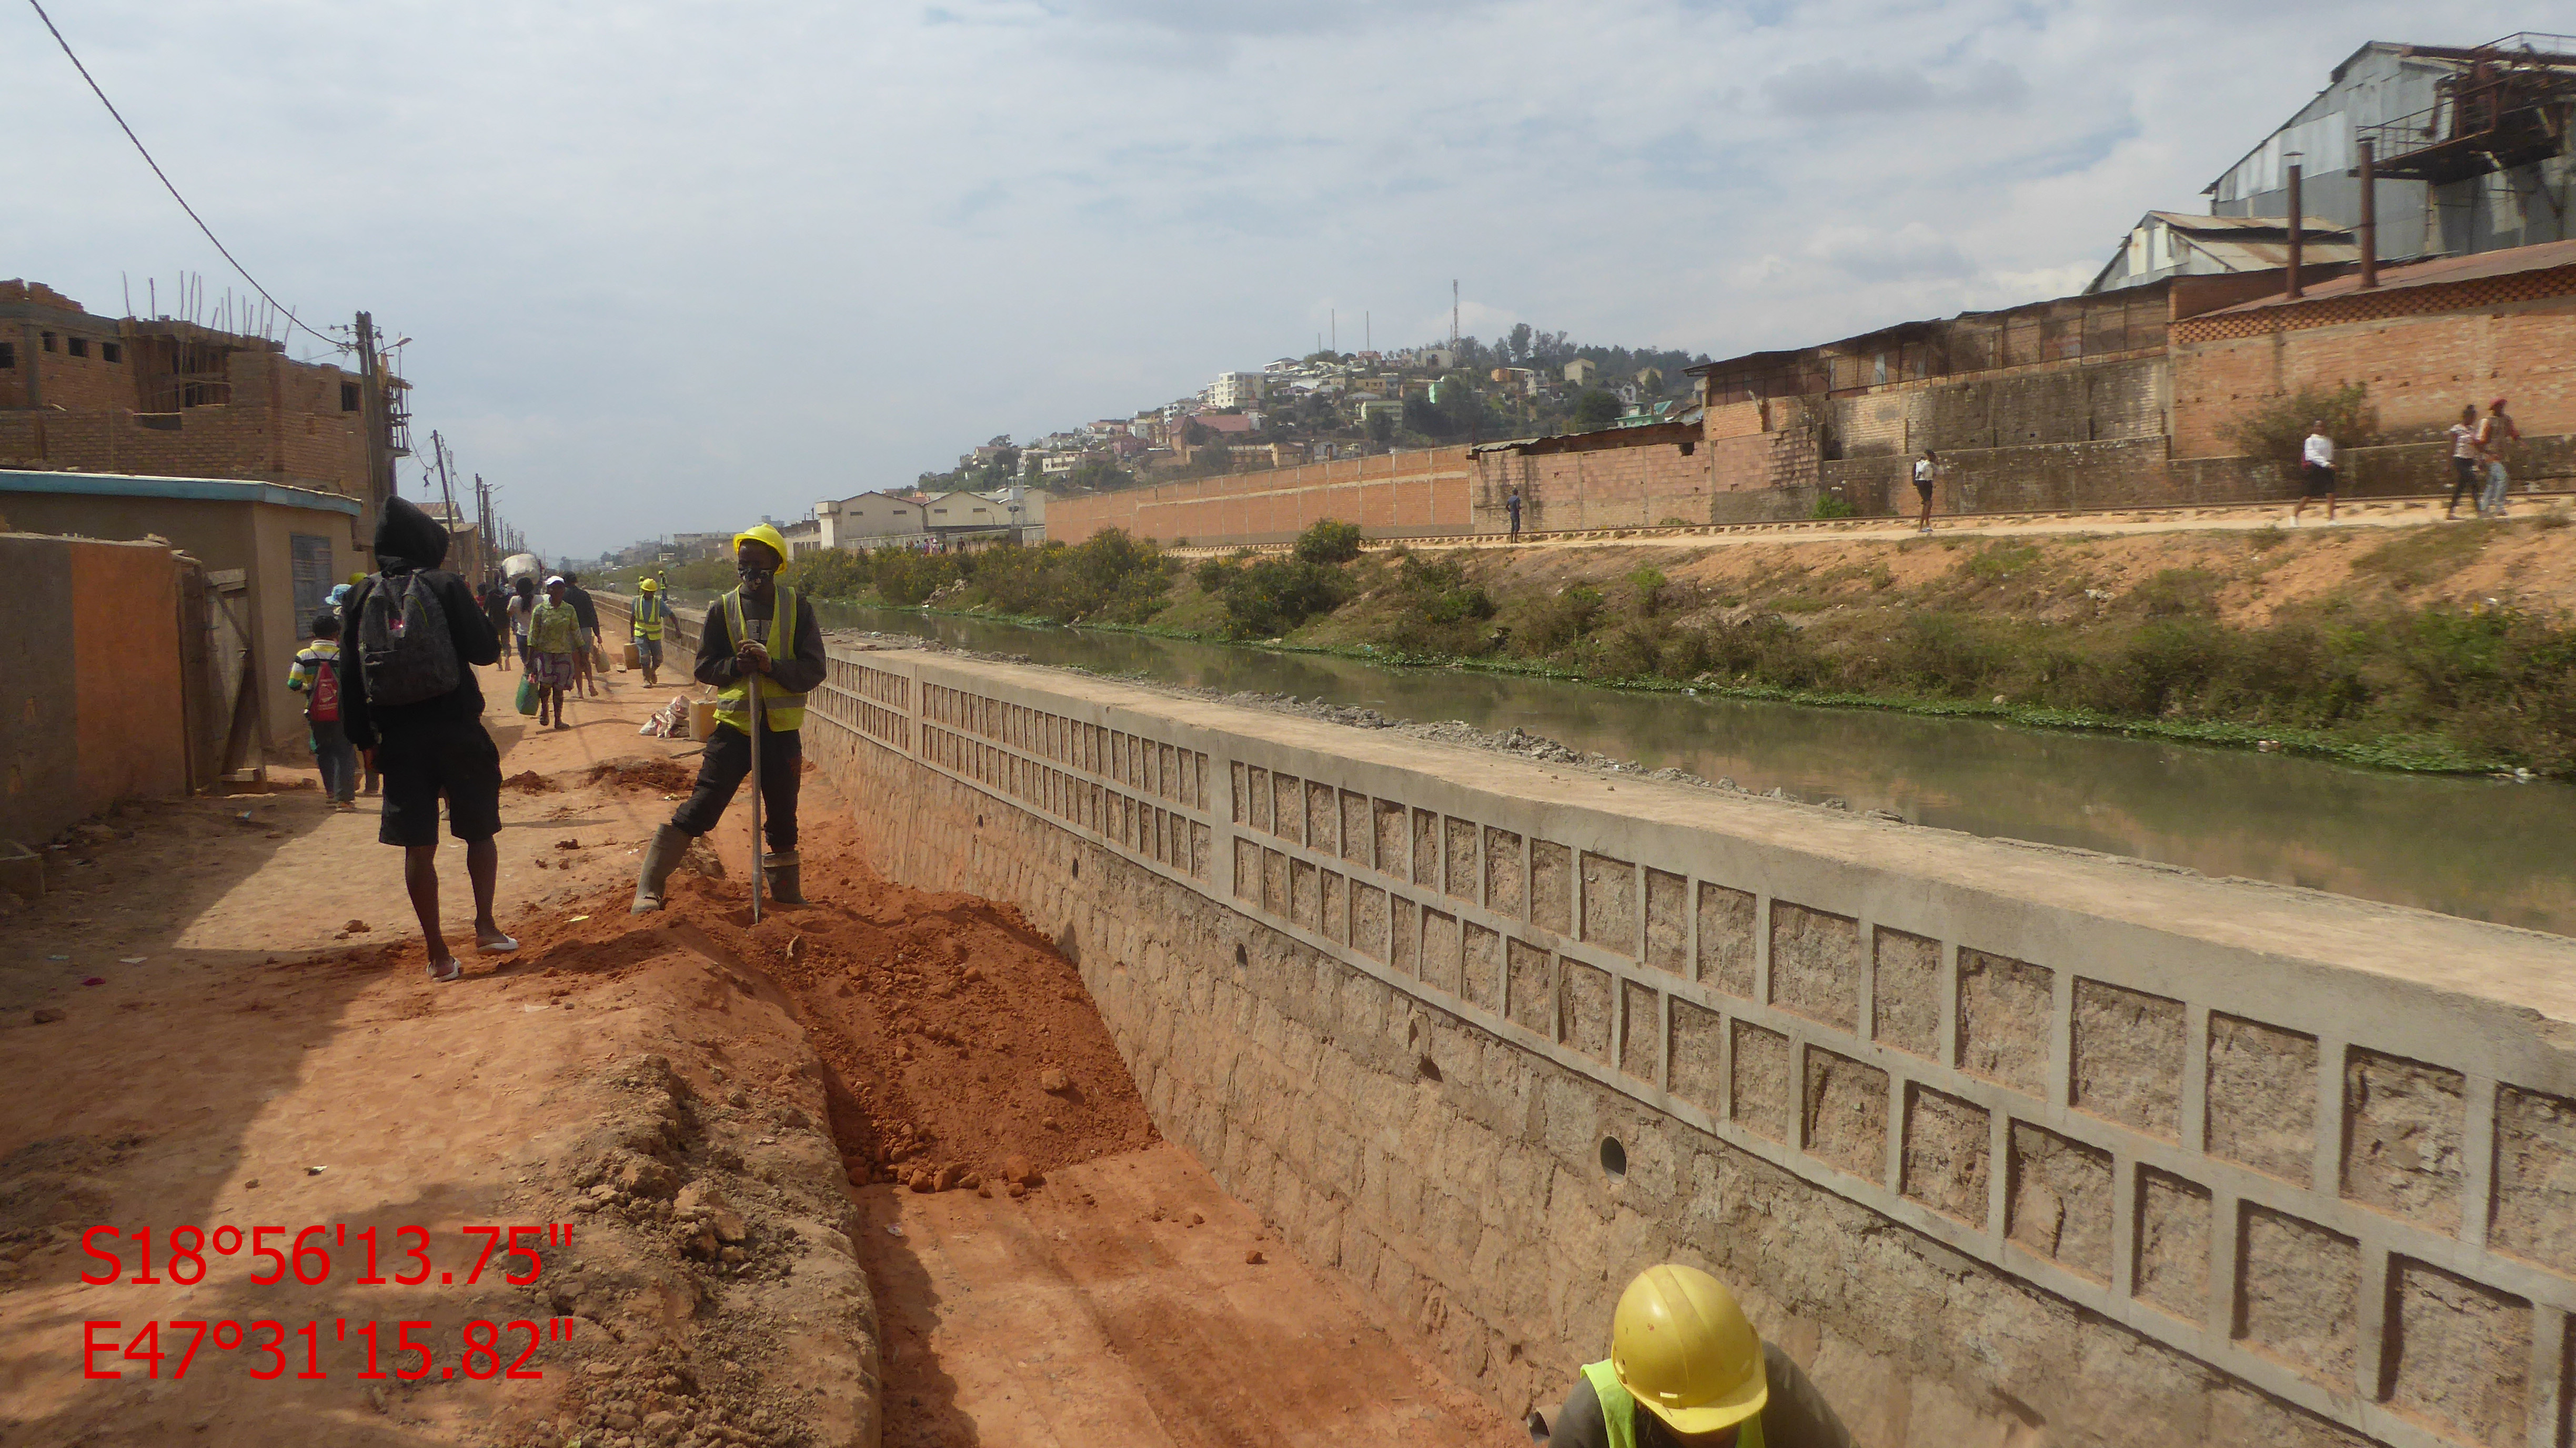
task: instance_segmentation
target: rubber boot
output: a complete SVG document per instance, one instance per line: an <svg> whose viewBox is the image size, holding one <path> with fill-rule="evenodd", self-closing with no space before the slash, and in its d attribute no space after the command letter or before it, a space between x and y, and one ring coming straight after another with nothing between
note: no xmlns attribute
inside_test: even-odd
<svg viewBox="0 0 2576 1448"><path fill-rule="evenodd" d="M663 909L665 885L669 876L685 856L692 842L692 837L677 826L666 823L659 827L645 853L631 910L632 914L652 913Z"/></svg>
<svg viewBox="0 0 2576 1448"><path fill-rule="evenodd" d="M769 900L779 904L800 906L806 904L800 890L800 859L795 851L765 853L761 863Z"/></svg>

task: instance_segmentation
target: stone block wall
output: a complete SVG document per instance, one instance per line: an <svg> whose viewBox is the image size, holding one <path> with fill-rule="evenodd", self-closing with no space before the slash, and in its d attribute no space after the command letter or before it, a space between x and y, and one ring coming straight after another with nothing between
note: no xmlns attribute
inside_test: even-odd
<svg viewBox="0 0 2576 1448"><path fill-rule="evenodd" d="M1098 495L1057 499L1049 505L1048 538L1077 544L1110 527L1166 543L1184 539L1200 543L1265 543L1291 540L1308 525L1325 518L1360 524L1373 538L1466 532L1472 525L1469 496L1472 471L1466 447L1454 447L1395 453L1131 488Z"/></svg>
<svg viewBox="0 0 2576 1448"><path fill-rule="evenodd" d="M2576 1266L2575 942L2414 912L1625 779L1565 778L1520 762L1013 666L879 652L837 657L807 748L843 785L895 878L1010 901L1076 958L1160 1125L1317 1261L1440 1346L1451 1371L1508 1411L1553 1402L1603 1344L1616 1291L1653 1260L1695 1259L1738 1285L1762 1329L1804 1361L1867 1445L2031 1443L2566 1444Z"/></svg>

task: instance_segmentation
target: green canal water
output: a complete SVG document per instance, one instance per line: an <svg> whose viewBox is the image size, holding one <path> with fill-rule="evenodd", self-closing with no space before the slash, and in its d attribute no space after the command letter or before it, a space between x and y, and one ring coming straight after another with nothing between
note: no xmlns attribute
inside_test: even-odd
<svg viewBox="0 0 2576 1448"><path fill-rule="evenodd" d="M1442 668L1401 668L1336 657L826 604L825 625L935 638L950 645L1179 685L1291 695L1374 710L1399 721L1459 720L1495 732L1517 727L1582 750L1813 800L1839 796L1855 810L1890 809L1918 823L1981 835L2073 846L2576 936L2576 786L2387 773L2310 760L2103 734L2042 731L1984 721L1653 693Z"/></svg>

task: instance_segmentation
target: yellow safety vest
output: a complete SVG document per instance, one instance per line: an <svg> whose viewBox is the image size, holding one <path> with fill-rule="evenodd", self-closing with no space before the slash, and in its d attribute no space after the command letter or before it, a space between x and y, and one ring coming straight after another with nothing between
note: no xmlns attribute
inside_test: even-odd
<svg viewBox="0 0 2576 1448"><path fill-rule="evenodd" d="M1637 1448L1634 1398L1619 1380L1612 1362L1604 1360L1584 1365L1581 1371L1592 1386L1601 1409L1611 1448ZM1759 1413L1739 1424L1737 1448L1765 1448Z"/></svg>
<svg viewBox="0 0 2576 1448"><path fill-rule="evenodd" d="M668 608L656 592L639 597L633 612L634 636L658 641L662 639Z"/></svg>
<svg viewBox="0 0 2576 1448"><path fill-rule="evenodd" d="M765 674L753 674L739 679L719 690L716 719L746 733L750 732L749 682L758 680L763 722L770 732L786 732L800 729L807 695L787 691ZM774 617L766 646L773 660L794 657L794 628L799 605L795 590L780 584L774 590ZM739 646L747 634L739 589L727 594L723 601L730 639Z"/></svg>

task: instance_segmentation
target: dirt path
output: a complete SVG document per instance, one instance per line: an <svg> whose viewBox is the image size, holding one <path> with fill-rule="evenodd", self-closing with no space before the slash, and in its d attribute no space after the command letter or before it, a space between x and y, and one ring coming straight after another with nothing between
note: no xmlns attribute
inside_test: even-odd
<svg viewBox="0 0 2576 1448"><path fill-rule="evenodd" d="M635 734L654 704L620 677L562 733L530 729L503 705L516 676L486 678L506 775L500 914L524 949L433 986L371 799L337 815L310 789L129 807L49 856L47 899L0 916L0 1082L14 1108L0 1128L0 1444L116 1445L829 1444L875 1442L873 1381L882 1375L887 1443L1517 1442L1517 1431L1443 1383L1334 1282L1291 1260L1244 1261L1268 1235L1185 1154L1157 1139L1073 968L1008 910L889 885L868 874L827 785L808 777L808 908L747 925L748 813L738 807L710 843L727 879L684 868L665 917L625 914L638 847L689 780L688 748ZM169 1230L325 1226L327 1280L256 1285L249 1243L185 1286L169 1280ZM130 1279L148 1227L163 1281L84 1284L83 1229L113 1223ZM480 1225L532 1226L533 1283L473 1280ZM542 1380L481 1380L461 1351L474 1321L531 1323L499 1334ZM421 1380L367 1379L363 1323L378 1322L383 1372L403 1321L437 1351ZM386 1277L406 1270L410 1226L428 1232L430 1280L363 1284L363 1232L376 1228ZM202 1346L181 1378L179 1321L243 1323L249 1347ZM461 846L441 851L450 938L469 938ZM162 1322L163 1363L123 1354L144 1321ZM102 1352L82 1376L84 1323L107 1320ZM280 1324L283 1373L267 1371L265 1320Z"/></svg>

